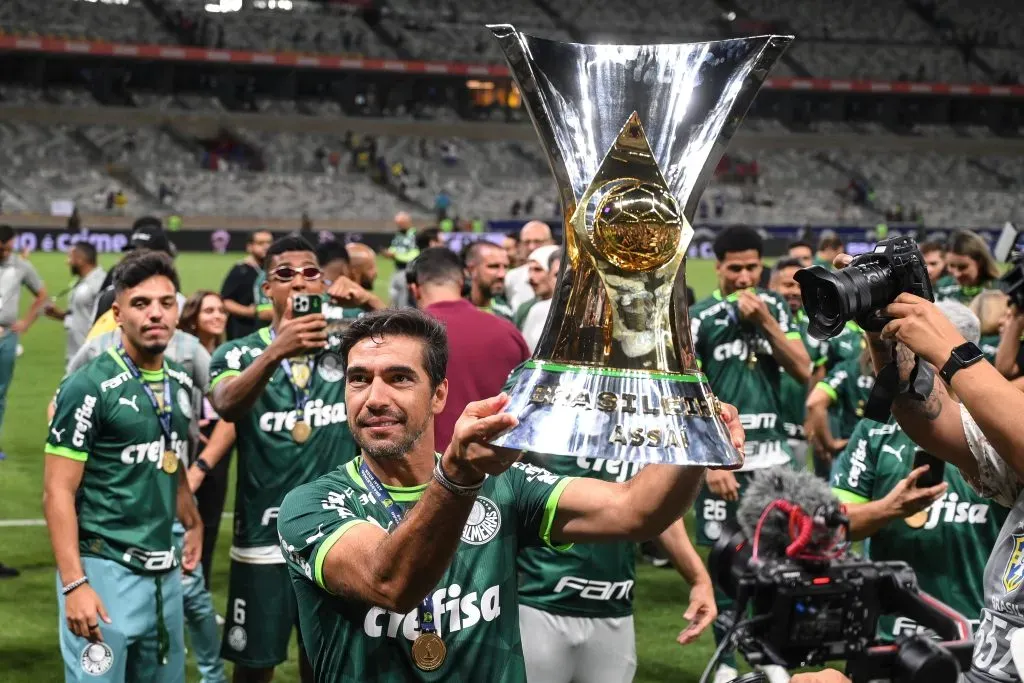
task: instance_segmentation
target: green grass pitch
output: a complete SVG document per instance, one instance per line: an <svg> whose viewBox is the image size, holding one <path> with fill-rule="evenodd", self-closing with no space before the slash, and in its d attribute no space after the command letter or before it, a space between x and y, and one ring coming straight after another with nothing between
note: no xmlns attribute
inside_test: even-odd
<svg viewBox="0 0 1024 683"><path fill-rule="evenodd" d="M12 520L41 519L42 449L46 432L45 407L61 377L64 360L65 334L59 322L40 318L22 341L25 353L18 359L0 441L9 458L0 464L0 561L21 569L22 577L0 582L0 659L4 683L47 683L64 680L58 646L54 566L45 526L11 526ZM636 588L636 624L639 670L636 681L696 681L714 648L709 631L697 643L683 649L674 642L681 627L689 588L674 571L654 568L641 563ZM224 275L239 255L181 254L177 262L185 294L200 288L218 290ZM31 258L52 293L61 291L71 279L62 254L36 254ZM229 521L223 522L213 580L215 607L225 610L230 532ZM689 281L701 298L708 295L715 285L713 263L695 260L688 265ZM293 644L292 659L277 671L277 683L298 683ZM382 260L377 290L384 297L392 265ZM116 261L117 255L103 255L102 264L108 268ZM200 680L191 663L188 681Z"/></svg>

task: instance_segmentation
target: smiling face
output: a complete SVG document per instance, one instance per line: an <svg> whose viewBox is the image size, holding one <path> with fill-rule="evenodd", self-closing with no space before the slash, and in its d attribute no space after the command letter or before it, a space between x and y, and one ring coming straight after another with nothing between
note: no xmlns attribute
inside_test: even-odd
<svg viewBox="0 0 1024 683"><path fill-rule="evenodd" d="M227 316L223 302L218 295L208 295L203 298L198 315L197 322L198 329L202 334L210 337L217 338L224 334Z"/></svg>
<svg viewBox="0 0 1024 683"><path fill-rule="evenodd" d="M425 365L425 342L415 337L396 335L380 338L365 338L357 342L348 353L345 391L349 425L354 439L365 455L377 460L401 459L426 438L430 445L433 449L433 418L443 410L447 395L447 379L433 389Z"/></svg>
<svg viewBox="0 0 1024 683"><path fill-rule="evenodd" d="M795 279L795 275L800 269L792 266L780 270L773 275L771 288L785 299L789 306L792 313L796 313L802 308L802 302L800 286Z"/></svg>
<svg viewBox="0 0 1024 683"><path fill-rule="evenodd" d="M133 346L150 354L162 353L166 348L178 323L178 310L175 286L168 277L157 275L143 281L138 285L120 293L112 306L112 311L125 339Z"/></svg>
<svg viewBox="0 0 1024 683"><path fill-rule="evenodd" d="M946 266L950 272L961 286L969 287L978 285L980 270L978 262L970 256L949 252L946 258Z"/></svg>

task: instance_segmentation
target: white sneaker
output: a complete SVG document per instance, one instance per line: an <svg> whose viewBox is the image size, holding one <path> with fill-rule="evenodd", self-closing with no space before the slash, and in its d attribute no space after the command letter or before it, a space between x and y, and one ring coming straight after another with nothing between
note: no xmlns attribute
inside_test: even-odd
<svg viewBox="0 0 1024 683"><path fill-rule="evenodd" d="M224 617L219 614L215 614L215 620L218 626L222 626L226 623Z"/></svg>
<svg viewBox="0 0 1024 683"><path fill-rule="evenodd" d="M790 679L790 675L786 669L782 666L772 664L774 665L763 665L755 668L766 675L770 683L789 683Z"/></svg>
<svg viewBox="0 0 1024 683"><path fill-rule="evenodd" d="M729 683L739 675L739 673L737 669L731 666L722 664L718 666L718 667L713 678L713 683Z"/></svg>

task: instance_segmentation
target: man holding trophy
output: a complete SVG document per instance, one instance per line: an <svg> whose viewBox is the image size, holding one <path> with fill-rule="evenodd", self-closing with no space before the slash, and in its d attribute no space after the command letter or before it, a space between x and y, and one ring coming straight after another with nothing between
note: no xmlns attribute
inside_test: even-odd
<svg viewBox="0 0 1024 683"><path fill-rule="evenodd" d="M558 179L565 214L566 254L547 324L534 356L511 375L508 394L469 404L456 424L450 447L442 455L434 452L433 421L447 401L447 340L441 324L415 310L381 311L356 320L341 339L347 420L362 454L338 469L289 493L280 509L278 528L297 598L303 639L317 681L524 681L526 676L518 622L516 556L522 546L652 539L692 506L706 469L742 467L743 432L735 409L718 401L699 369L689 341L683 266L697 200L737 124L788 39L773 36L687 45L601 46L560 43L528 37L505 25L492 28L504 49ZM552 457L589 457L648 465L624 483L559 476L518 460L524 450Z"/></svg>

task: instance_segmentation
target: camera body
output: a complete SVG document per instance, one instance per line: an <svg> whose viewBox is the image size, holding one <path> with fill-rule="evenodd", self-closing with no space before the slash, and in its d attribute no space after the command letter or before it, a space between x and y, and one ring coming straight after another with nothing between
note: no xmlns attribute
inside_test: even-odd
<svg viewBox="0 0 1024 683"><path fill-rule="evenodd" d="M881 309L893 302L900 293L906 292L914 294L930 301L934 299L926 264L914 240L909 237L896 237L878 242L872 251L854 258L846 268L835 272L820 266L814 266L797 271L795 278L801 288L801 295L809 320L808 333L821 341L836 336L850 320L854 320L866 331L880 331L891 319L881 314Z"/></svg>
<svg viewBox="0 0 1024 683"><path fill-rule="evenodd" d="M998 281L998 288L1006 294L1019 311L1024 311L1024 254L1019 254L1013 260L1010 267Z"/></svg>

